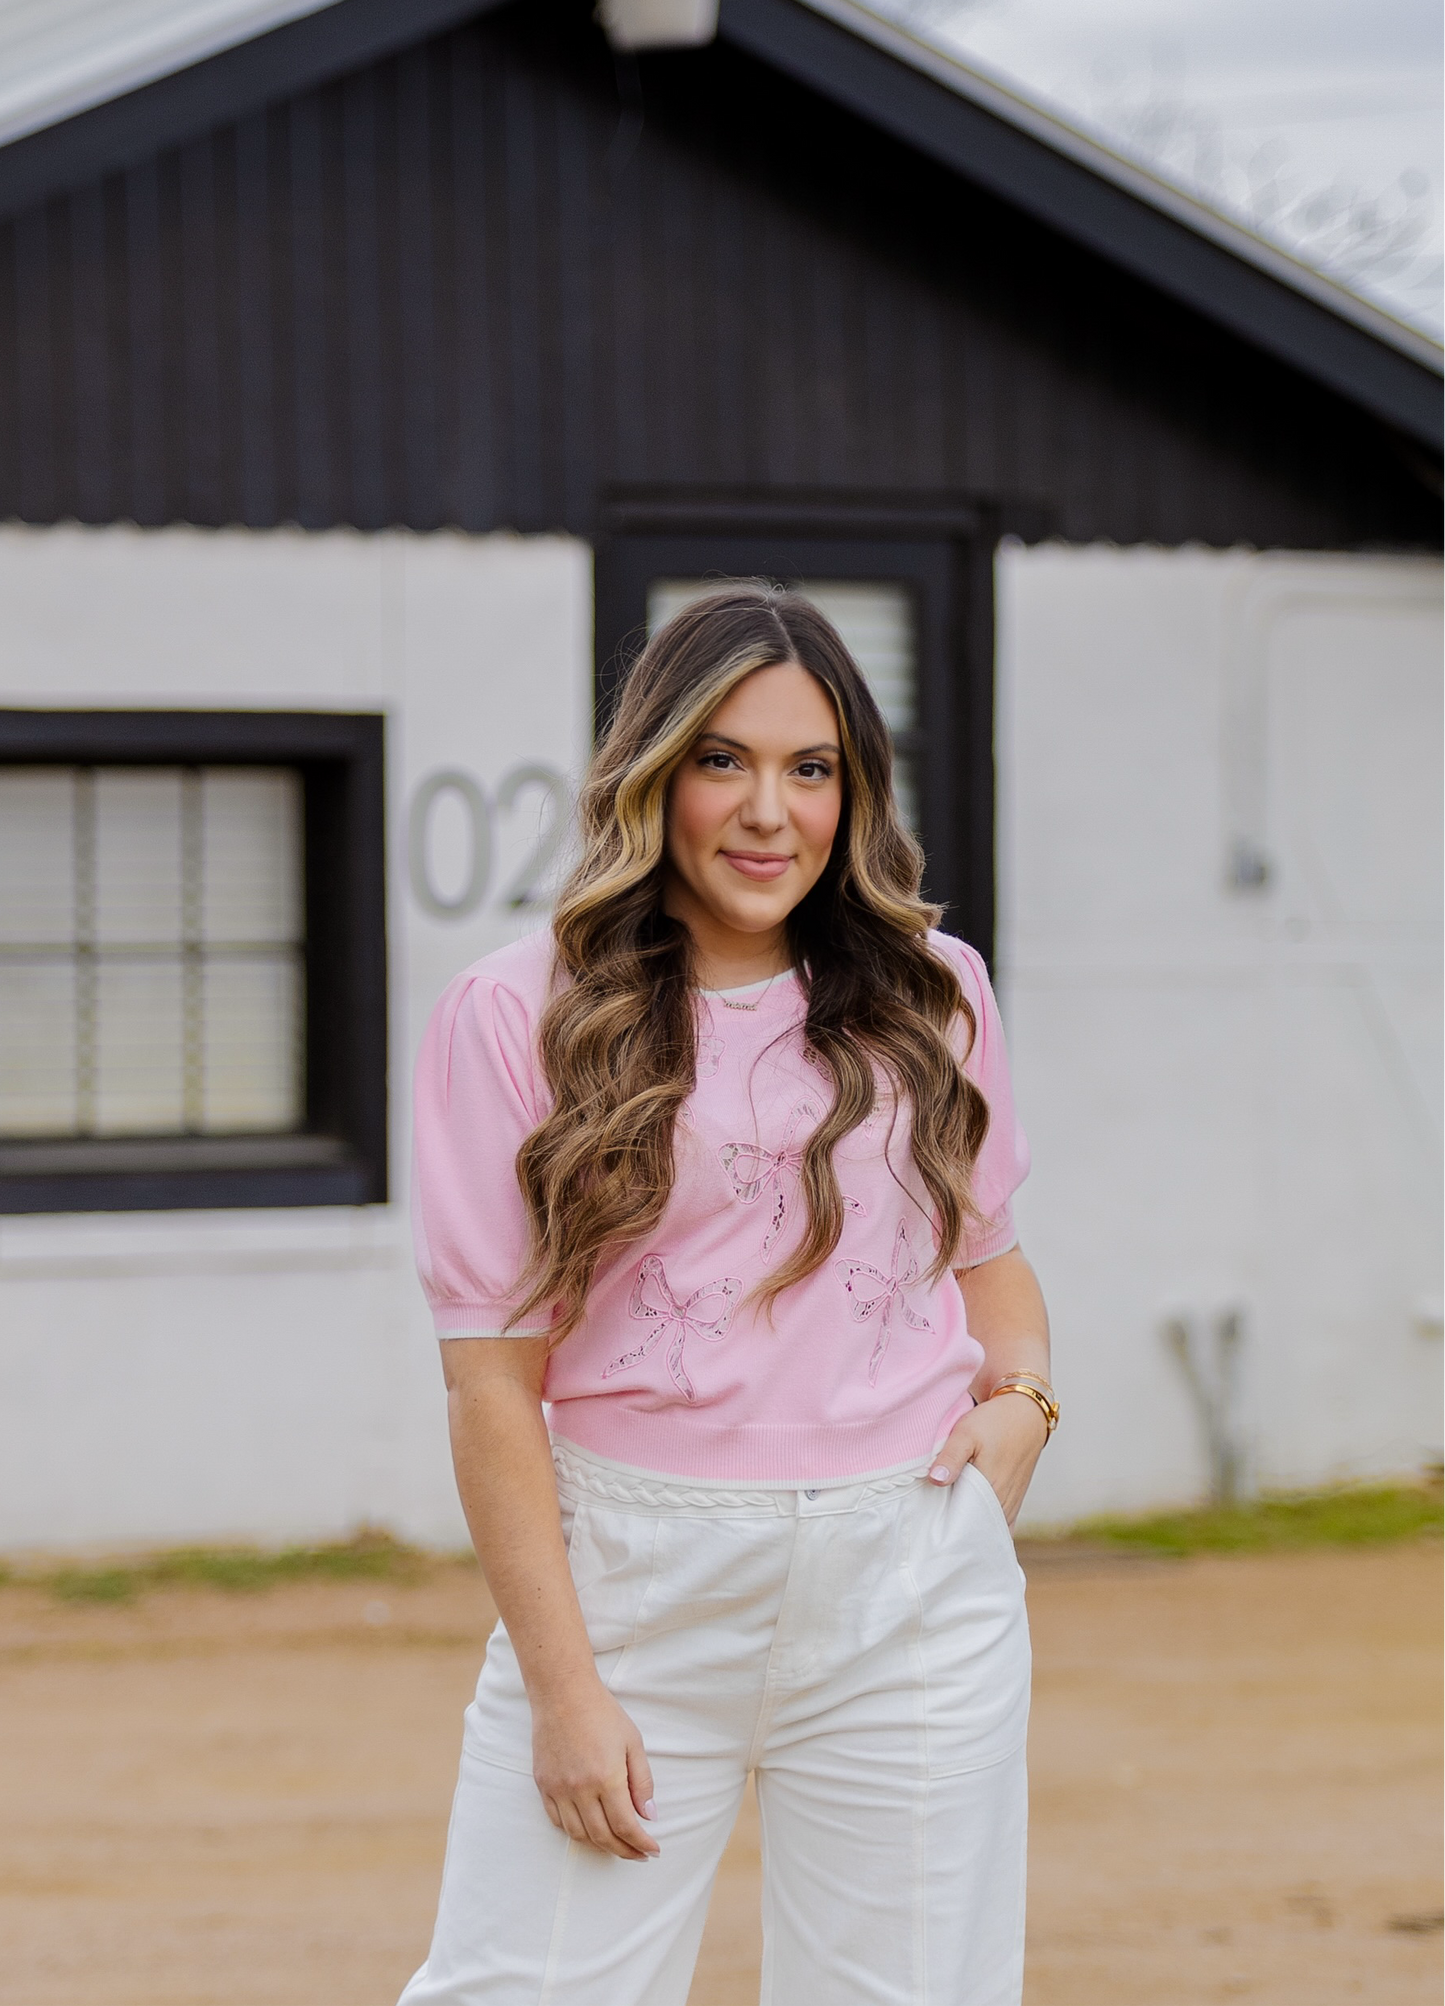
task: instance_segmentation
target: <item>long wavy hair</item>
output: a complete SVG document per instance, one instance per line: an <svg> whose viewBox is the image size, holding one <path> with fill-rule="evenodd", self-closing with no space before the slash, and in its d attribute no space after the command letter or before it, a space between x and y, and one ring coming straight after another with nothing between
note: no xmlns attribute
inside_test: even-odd
<svg viewBox="0 0 1445 2006"><path fill-rule="evenodd" d="M579 802L581 854L555 905L555 983L538 1032L552 1109L518 1152L517 1171L530 1224L531 1252L514 1321L552 1305L554 1342L578 1327L598 1265L655 1230L674 1186L674 1125L696 1082L698 1018L691 933L662 909L670 782L718 706L745 677L764 667L797 662L827 690L837 711L843 759L843 806L828 866L787 920L792 961L806 994L805 1048L834 1085L831 1109L804 1145L800 1168L807 1218L801 1241L756 1293L766 1307L827 1260L839 1241L845 1210L832 1159L837 1145L873 1112L881 1074L911 1125L912 1158L933 1205L937 1251L930 1276L946 1271L975 1210L969 1179L989 1122L986 1106L947 1038L960 1012L976 1035L973 1013L951 969L930 949L925 935L940 913L920 897L923 854L896 814L890 734L864 679L832 624L804 596L750 583L718 589L681 610L652 637L628 674L613 718L592 759Z"/></svg>

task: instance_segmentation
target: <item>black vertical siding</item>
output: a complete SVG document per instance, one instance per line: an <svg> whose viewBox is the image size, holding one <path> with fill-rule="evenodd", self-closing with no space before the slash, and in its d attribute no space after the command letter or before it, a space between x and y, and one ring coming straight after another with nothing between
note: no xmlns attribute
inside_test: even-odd
<svg viewBox="0 0 1445 2006"><path fill-rule="evenodd" d="M971 494L1068 538L1332 546L1432 544L1434 505L1386 427L726 46L615 64L579 0L532 0L248 117L16 217L0 228L0 516L54 520L550 529L593 532L606 494L619 486Z"/></svg>

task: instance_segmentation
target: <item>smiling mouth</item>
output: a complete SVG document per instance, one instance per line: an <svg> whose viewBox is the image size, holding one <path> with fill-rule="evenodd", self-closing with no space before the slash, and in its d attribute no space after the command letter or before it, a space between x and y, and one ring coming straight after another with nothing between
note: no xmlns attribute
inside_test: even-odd
<svg viewBox="0 0 1445 2006"><path fill-rule="evenodd" d="M741 874L756 881L769 881L780 877L794 860L791 856L772 853L756 853L725 851L720 853L730 865Z"/></svg>

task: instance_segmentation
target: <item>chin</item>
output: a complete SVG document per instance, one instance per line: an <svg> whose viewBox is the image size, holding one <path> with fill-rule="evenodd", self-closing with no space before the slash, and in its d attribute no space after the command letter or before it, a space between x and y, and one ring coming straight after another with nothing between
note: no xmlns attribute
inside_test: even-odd
<svg viewBox="0 0 1445 2006"><path fill-rule="evenodd" d="M741 909L729 909L719 913L727 925L737 932L745 934L764 934L772 931L785 920L791 908L780 906L760 911L756 906L749 906Z"/></svg>
<svg viewBox="0 0 1445 2006"><path fill-rule="evenodd" d="M744 934L770 932L784 921L792 909L792 902L781 900L757 901L732 898L718 902L714 909L718 917L731 929Z"/></svg>

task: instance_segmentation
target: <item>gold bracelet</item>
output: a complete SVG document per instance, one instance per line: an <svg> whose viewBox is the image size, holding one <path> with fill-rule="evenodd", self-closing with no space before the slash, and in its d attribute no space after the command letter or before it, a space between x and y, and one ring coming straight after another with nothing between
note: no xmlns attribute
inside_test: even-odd
<svg viewBox="0 0 1445 2006"><path fill-rule="evenodd" d="M1051 1436L1058 1425L1059 1405L1056 1399L1052 1399L1037 1386L1010 1379L999 1383L988 1396L990 1400L1003 1394L1012 1393L1024 1395L1035 1403L1045 1418L1047 1436Z"/></svg>
<svg viewBox="0 0 1445 2006"><path fill-rule="evenodd" d="M1025 1370L1001 1374L993 1386L995 1391L1016 1386L1028 1385L1040 1392L1053 1406L1057 1407L1057 1398L1053 1386L1045 1376Z"/></svg>

